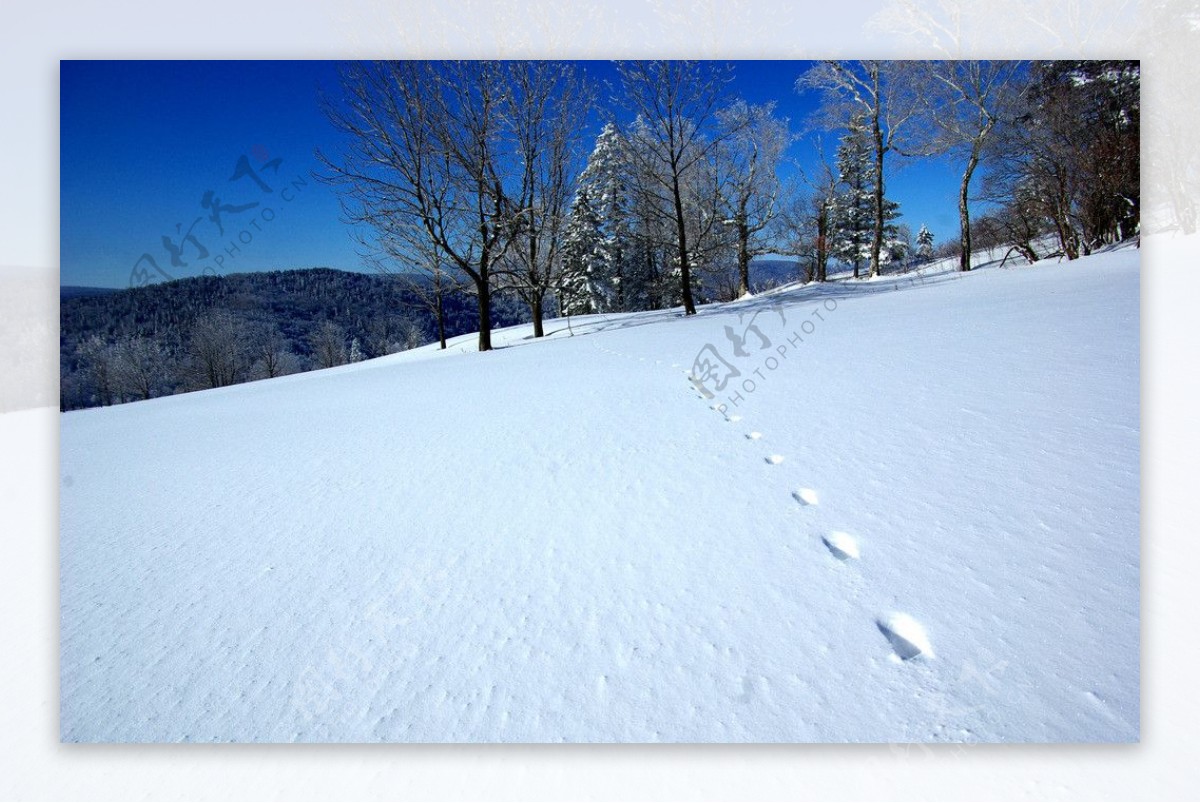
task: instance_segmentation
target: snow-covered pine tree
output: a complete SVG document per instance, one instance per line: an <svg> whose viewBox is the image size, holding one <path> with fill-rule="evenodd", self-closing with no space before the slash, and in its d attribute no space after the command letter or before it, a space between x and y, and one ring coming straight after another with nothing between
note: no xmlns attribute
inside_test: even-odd
<svg viewBox="0 0 1200 803"><path fill-rule="evenodd" d="M907 228L894 223L885 223L885 239L880 258L882 264L888 264L892 262L903 263L910 255L912 249L911 244L911 232L907 232ZM898 203L889 206L886 214L892 217L899 217Z"/></svg>
<svg viewBox="0 0 1200 803"><path fill-rule="evenodd" d="M563 257L564 263L559 293L560 310L564 315L587 314L608 310L608 278L604 255L604 235L601 229L601 219L592 204L589 187L581 186L573 200L564 234Z"/></svg>
<svg viewBox="0 0 1200 803"><path fill-rule="evenodd" d="M884 225L883 234L884 238L880 256L880 264L884 265L892 261L899 261L907 257L909 247L901 233L899 225L895 222L900 216L899 203L886 198L884 198Z"/></svg>
<svg viewBox="0 0 1200 803"><path fill-rule="evenodd" d="M595 215L595 230L600 237L593 248L595 262L591 265L590 278L594 311L623 311L631 308L626 296L628 264L633 252L629 174L631 169L620 132L614 124L608 122L599 134L595 146L579 179L580 193L586 191L590 213Z"/></svg>
<svg viewBox="0 0 1200 803"><path fill-rule="evenodd" d="M839 144L836 161L838 176L838 191L834 199L831 239L831 252L834 257L853 266L854 278L860 277L862 266L870 262L876 216L875 197L875 179L876 163L867 123L863 116L854 116L847 125L847 131ZM880 262L885 263L899 256L903 249L899 248L899 232L894 220L899 217L899 204L885 197L883 201L884 228Z"/></svg>
<svg viewBox="0 0 1200 803"><path fill-rule="evenodd" d="M838 191L834 199L834 210L830 238L832 255L841 261L852 265L854 278L858 278L863 264L869 260L873 234L874 206L874 162L865 119L859 115L851 119L838 147L836 158L836 168L838 172Z"/></svg>
<svg viewBox="0 0 1200 803"><path fill-rule="evenodd" d="M922 224L917 235L916 240L918 251L918 255L922 261L926 261L932 258L934 238L932 234L928 229L926 225Z"/></svg>

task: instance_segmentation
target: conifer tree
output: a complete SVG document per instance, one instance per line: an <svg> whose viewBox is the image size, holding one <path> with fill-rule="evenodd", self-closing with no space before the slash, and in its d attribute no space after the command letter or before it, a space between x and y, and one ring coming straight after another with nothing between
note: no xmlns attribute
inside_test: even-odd
<svg viewBox="0 0 1200 803"><path fill-rule="evenodd" d="M893 221L899 217L899 204L884 196L882 216L878 215L876 205L877 191L876 174L877 166L867 124L863 116L854 116L850 121L837 151L838 191L834 201L831 240L831 252L837 259L852 265L854 278L859 278L864 264L872 262L876 223L880 216L884 220L882 246L878 255L879 264L885 264L897 254L898 228Z"/></svg>
<svg viewBox="0 0 1200 803"><path fill-rule="evenodd" d="M859 115L851 120L838 148L836 159L836 168L838 172L838 191L835 197L831 237L831 250L835 258L852 265L854 278L859 278L862 265L869 259L873 233L874 207L872 154L864 119Z"/></svg>
<svg viewBox="0 0 1200 803"><path fill-rule="evenodd" d="M558 292L560 309L564 315L587 314L607 310L608 274L604 251L604 235L602 231L602 220L592 204L590 191L587 186L582 186L576 196L570 210L564 236L563 253L564 264Z"/></svg>
<svg viewBox="0 0 1200 803"><path fill-rule="evenodd" d="M934 240L933 236L925 224L922 224L918 232L916 240L918 249L918 256L923 260L927 260L931 258L933 253L933 244Z"/></svg>

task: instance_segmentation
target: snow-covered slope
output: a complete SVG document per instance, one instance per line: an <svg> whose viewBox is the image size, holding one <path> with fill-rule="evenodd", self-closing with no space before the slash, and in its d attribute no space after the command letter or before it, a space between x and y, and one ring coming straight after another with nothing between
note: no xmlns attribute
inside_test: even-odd
<svg viewBox="0 0 1200 803"><path fill-rule="evenodd" d="M704 310L690 319L668 311L548 322L551 337L535 343L524 326L498 333L502 349L479 355L463 337L445 354L429 348L328 371L62 416L61 441L61 737L68 741L919 741L923 740L1128 741L1139 738L1139 458L1138 251L1128 249L1068 263L799 288ZM692 367L716 369L696 387Z"/></svg>

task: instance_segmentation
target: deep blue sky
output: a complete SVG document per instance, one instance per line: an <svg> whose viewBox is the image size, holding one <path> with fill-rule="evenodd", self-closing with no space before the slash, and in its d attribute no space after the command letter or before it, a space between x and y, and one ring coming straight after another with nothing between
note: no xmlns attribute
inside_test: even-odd
<svg viewBox="0 0 1200 803"><path fill-rule="evenodd" d="M322 266L365 271L332 188L313 179L316 149L337 153L340 139L320 108L319 91L337 97L339 62L105 61L65 61L61 63L61 283L65 285L128 287L135 265L153 279L163 278L142 255L149 254L164 273L176 278L198 275L206 268L221 273ZM956 170L951 164L895 159L889 164L888 190L914 231L924 221L939 241L956 236ZM753 104L775 100L777 111L799 129L818 101L816 94L799 95L793 87L806 62L736 61L732 91ZM616 81L615 71L609 62L585 62L586 71L596 79ZM811 136L794 145L791 156L809 166L814 158ZM258 171L259 184L249 175L230 181L242 156L248 165ZM164 235L178 248L181 265L172 265ZM224 235L210 218L211 207L220 205ZM832 157L837 135L827 135L826 153ZM216 196L206 209L202 200L209 190Z"/></svg>

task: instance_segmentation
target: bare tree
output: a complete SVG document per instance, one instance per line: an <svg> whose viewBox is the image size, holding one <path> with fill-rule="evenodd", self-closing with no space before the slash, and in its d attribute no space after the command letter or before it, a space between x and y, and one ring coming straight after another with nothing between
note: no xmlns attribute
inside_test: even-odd
<svg viewBox="0 0 1200 803"><path fill-rule="evenodd" d="M1047 205L1043 199L1039 198L1030 185L1017 185L1012 195L996 213L996 222L1004 241L1012 245L1002 261L1002 265L1014 250L1031 264L1040 258L1036 243L1047 231Z"/></svg>
<svg viewBox="0 0 1200 803"><path fill-rule="evenodd" d="M798 192L789 195L777 219L777 247L779 252L796 258L800 272L800 279L806 283L812 281L823 282L827 280L830 253L829 246L829 234L833 212L833 195L814 192L807 194Z"/></svg>
<svg viewBox="0 0 1200 803"><path fill-rule="evenodd" d="M922 129L918 122L924 109L917 86L915 62L867 60L863 61L824 61L817 64L797 80L798 91L815 89L825 94L819 116L826 127L839 127L860 114L866 122L873 145L875 160L874 180L875 216L869 266L869 277L879 275L887 219L884 173L885 156L892 151L901 154L916 152Z"/></svg>
<svg viewBox="0 0 1200 803"><path fill-rule="evenodd" d="M1012 122L1018 110L1023 82L1019 79L1025 63L1016 61L973 61L936 61L923 63L924 83L928 90L925 95L931 119L939 132L933 148L960 156L964 162L959 194L960 239L960 271L971 270L972 240L969 206L971 180L983 157L997 127Z"/></svg>
<svg viewBox="0 0 1200 803"><path fill-rule="evenodd" d="M348 363L347 342L346 330L335 322L325 320L309 335L309 340L312 350L313 358L320 368L328 368L342 365Z"/></svg>
<svg viewBox="0 0 1200 803"><path fill-rule="evenodd" d="M734 230L737 256L739 297L750 292L750 262L753 257L770 253L772 245L764 234L770 231L770 224L779 211L781 185L777 170L785 152L792 142L787 120L774 117L774 103L755 107L738 100L730 108L717 112L722 128L732 132L718 152L727 175L721 187L724 222Z"/></svg>
<svg viewBox="0 0 1200 803"><path fill-rule="evenodd" d="M366 326L366 346L369 353L372 357L381 357L392 353L398 349L394 347L397 341L399 320L387 315L371 319Z"/></svg>
<svg viewBox="0 0 1200 803"><path fill-rule="evenodd" d="M509 63L502 113L512 134L521 170L520 190L514 201L518 224L513 245L506 254L506 282L530 308L535 337L542 337L545 299L562 281L564 237L575 183L582 162L581 136L591 104L591 91L580 70L573 64L525 61Z"/></svg>
<svg viewBox="0 0 1200 803"><path fill-rule="evenodd" d="M677 228L673 205L664 195L651 191L659 184L658 179L646 174L653 164L653 159L634 155L630 149L640 147L643 126L639 120L629 130L620 132L624 185L628 192L627 205L623 210L622 230L615 240L620 259L612 276L617 279L615 290L616 309L627 311L664 308L682 303L681 271L671 266L678 263Z"/></svg>
<svg viewBox="0 0 1200 803"><path fill-rule="evenodd" d="M416 226L453 268L469 280L479 301L479 350L491 350L490 305L494 270L515 236L518 219L510 185L519 166L505 154L503 64L484 61L460 62L393 61L351 65L343 75L346 105L326 104L326 113L336 127L348 135L350 146L339 160L318 154L332 174L326 178L343 188L343 207L349 219L392 233L400 226Z"/></svg>
<svg viewBox="0 0 1200 803"><path fill-rule="evenodd" d="M420 324L406 318L400 321L398 327L398 339L397 344L401 350L408 350L419 347L425 343L427 338L425 331Z"/></svg>
<svg viewBox="0 0 1200 803"><path fill-rule="evenodd" d="M814 223L815 235L813 243L813 266L812 279L818 282L825 282L827 278L830 253L832 225L834 212L835 184L831 183L823 186L812 194L810 201L810 215Z"/></svg>
<svg viewBox="0 0 1200 803"><path fill-rule="evenodd" d="M776 239L782 252L797 257L804 268L804 280L822 282L827 280L839 176L826 157L820 139L816 138L813 146L817 152L816 171L810 175L801 169L797 170L798 180L784 192L785 202L776 226L778 231ZM799 185L800 181L810 189L806 194Z"/></svg>
<svg viewBox="0 0 1200 803"><path fill-rule="evenodd" d="M626 309L658 309L683 303L682 283L683 273L679 263L678 235L679 229L673 200L668 193L661 192L662 178L656 174L657 160L650 154L642 153L649 138L644 121L639 117L628 129L621 130L621 151L627 158L629 197L629 233L632 246L622 282L618 287ZM685 190L687 182L680 182L680 191L684 225L687 226L686 203L690 199ZM688 287L692 288L690 240L689 238Z"/></svg>
<svg viewBox="0 0 1200 803"><path fill-rule="evenodd" d="M253 361L252 374L258 377L271 378L297 372L300 365L296 356L291 350L277 324L272 324L258 327L249 348Z"/></svg>
<svg viewBox="0 0 1200 803"><path fill-rule="evenodd" d="M388 316L371 320L366 328L366 347L371 356L378 357L418 347L426 343L429 337L421 324L407 317Z"/></svg>
<svg viewBox="0 0 1200 803"><path fill-rule="evenodd" d="M192 326L188 348L189 362L189 384L198 388L217 388L239 383L246 379L250 366L250 355L247 345L250 339L245 321L224 310L215 310L197 318Z"/></svg>
<svg viewBox="0 0 1200 803"><path fill-rule="evenodd" d="M1140 224L1140 68L1136 61L1093 60L1033 62L1024 95L1022 112L998 141L996 159L984 183L992 198L1004 204L1018 200L1020 216L1039 215L1058 241L1058 253L1073 260L1101 245L1137 236Z"/></svg>
<svg viewBox="0 0 1200 803"><path fill-rule="evenodd" d="M902 272L906 272L911 265L912 259L916 252L914 236L908 224L897 224L895 235L889 244L891 255L891 261L903 263Z"/></svg>
<svg viewBox="0 0 1200 803"><path fill-rule="evenodd" d="M736 246L736 229L728 224L723 200L728 196L730 171L721 156L720 149L714 149L709 156L688 178L684 186L684 206L693 275L703 300L733 300L739 296L719 290L716 296L707 290L728 283L737 288L737 271L727 258Z"/></svg>
<svg viewBox="0 0 1200 803"><path fill-rule="evenodd" d="M634 61L618 63L626 102L642 124L631 129L642 140L628 151L638 163L639 193L650 195L653 207L667 206L673 225L675 256L678 264L682 302L687 316L696 313L692 290L691 264L693 256L688 239L688 218L685 206L687 182L731 132L716 130L717 112L725 101L725 89L731 77L729 70L711 63L686 61Z"/></svg>
<svg viewBox="0 0 1200 803"><path fill-rule="evenodd" d="M974 248L978 251L986 252L988 260L995 260L996 250L1006 244L1004 229L1000 222L998 213L994 211L980 216L971 222L971 241Z"/></svg>
<svg viewBox="0 0 1200 803"><path fill-rule="evenodd" d="M433 316L440 348L446 349L446 324L445 299L452 293L464 289L457 273L451 272L441 250L422 229L409 223L398 224L392 220L381 225L382 231L378 240L378 250L374 254L369 251L361 255L382 273L391 276Z"/></svg>
<svg viewBox="0 0 1200 803"><path fill-rule="evenodd" d="M112 370L115 390L124 399L138 398L145 400L161 392L165 378L167 361L165 352L159 343L149 338L136 336L119 340L113 350Z"/></svg>
<svg viewBox="0 0 1200 803"><path fill-rule="evenodd" d="M114 356L112 347L97 335L93 335L78 346L78 354L84 368L88 386L100 406L106 406L113 403L115 395Z"/></svg>

